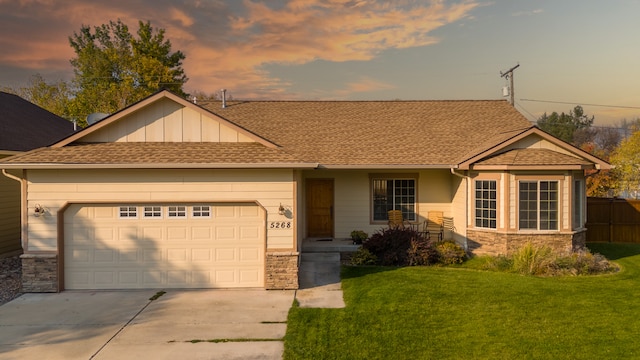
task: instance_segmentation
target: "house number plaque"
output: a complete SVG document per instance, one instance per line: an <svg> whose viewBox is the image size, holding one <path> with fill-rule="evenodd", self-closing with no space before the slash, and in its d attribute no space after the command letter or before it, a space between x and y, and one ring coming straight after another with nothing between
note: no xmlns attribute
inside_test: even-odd
<svg viewBox="0 0 640 360"><path fill-rule="evenodd" d="M292 224L291 221L273 221L269 223L269 228L272 229L290 229L292 228Z"/></svg>

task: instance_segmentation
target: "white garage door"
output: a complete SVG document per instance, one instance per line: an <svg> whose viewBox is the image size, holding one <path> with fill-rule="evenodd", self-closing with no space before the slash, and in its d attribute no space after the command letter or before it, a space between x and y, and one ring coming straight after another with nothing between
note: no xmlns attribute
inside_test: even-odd
<svg viewBox="0 0 640 360"><path fill-rule="evenodd" d="M264 211L254 204L129 204L87 205L70 205L64 215L64 270L65 288L70 289L185 288L264 287L265 232Z"/></svg>

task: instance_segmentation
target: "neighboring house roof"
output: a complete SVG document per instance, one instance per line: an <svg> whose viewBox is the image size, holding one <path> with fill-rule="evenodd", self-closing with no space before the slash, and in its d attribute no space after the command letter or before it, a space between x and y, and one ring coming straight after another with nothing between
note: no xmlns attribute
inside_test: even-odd
<svg viewBox="0 0 640 360"><path fill-rule="evenodd" d="M4 150L13 151L26 151L41 147L50 145L73 133L73 124L66 120L16 95L4 92L0 92L0 151Z"/></svg>
<svg viewBox="0 0 640 360"><path fill-rule="evenodd" d="M37 168L144 167L171 168L234 167L355 168L384 169L449 168L453 169L538 167L555 165L563 169L608 167L607 163L536 128L505 100L409 101L251 101L231 102L223 109L220 102L194 104L167 91L161 91L74 134L45 149L40 149L2 161L10 168ZM186 112L192 115L189 122L209 120L197 124L200 137L176 140L167 129L160 141L146 140L145 134L181 120L175 115ZM212 123L234 134L234 140L224 140L221 134L216 140L205 141L205 127ZM556 150L540 151L533 146L523 152L511 149L532 138L545 140Z"/></svg>

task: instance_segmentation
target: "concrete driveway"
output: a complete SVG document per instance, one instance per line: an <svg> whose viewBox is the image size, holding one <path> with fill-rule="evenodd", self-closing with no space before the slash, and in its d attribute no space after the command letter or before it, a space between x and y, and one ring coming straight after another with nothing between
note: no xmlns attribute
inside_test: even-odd
<svg viewBox="0 0 640 360"><path fill-rule="evenodd" d="M288 312L294 299L295 291L242 290L169 290L155 300L149 300L158 291L105 291L77 292L69 291L57 294L26 294L0 307L0 359L7 359L181 359L281 359Z"/></svg>

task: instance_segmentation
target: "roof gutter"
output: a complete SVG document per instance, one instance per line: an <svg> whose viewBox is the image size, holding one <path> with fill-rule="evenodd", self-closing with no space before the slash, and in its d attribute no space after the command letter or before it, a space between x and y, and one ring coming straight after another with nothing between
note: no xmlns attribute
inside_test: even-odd
<svg viewBox="0 0 640 360"><path fill-rule="evenodd" d="M468 218L470 201L469 190L469 186L468 182L469 180L469 176L455 172L458 167L457 165L450 168L451 174L463 179L465 183L465 212L464 210L465 226L469 223ZM464 241L464 245L465 251L469 251L468 244L468 239L465 232Z"/></svg>
<svg viewBox="0 0 640 360"><path fill-rule="evenodd" d="M342 169L346 170L355 169L367 169L371 170L382 169L400 169L404 170L409 169L450 169L458 166L455 165L448 165L444 164L440 165L433 165L411 164L369 164L349 165L323 164L319 164L317 169Z"/></svg>
<svg viewBox="0 0 640 360"><path fill-rule="evenodd" d="M7 173L5 168L2 168L2 174L6 177L10 179L14 180L20 183L21 203L20 209L21 223L21 245L24 251L26 251L25 245L28 238L27 227L28 214L27 205L26 189L27 183L26 179L21 178L17 176Z"/></svg>
<svg viewBox="0 0 640 360"><path fill-rule="evenodd" d="M2 174L6 177L12 179L21 183L21 185L23 181L25 180L14 175L7 173L5 168L2 168Z"/></svg>
<svg viewBox="0 0 640 360"><path fill-rule="evenodd" d="M7 163L1 165L7 169L34 169L32 170L45 169L289 169L293 168L304 169L313 169L317 168L319 164L315 163L266 163L262 164L258 163L211 163L203 164L165 163L161 164L133 163L119 164L115 163L109 164L74 164L28 163L24 164L16 163L15 164Z"/></svg>

